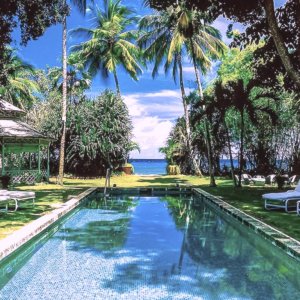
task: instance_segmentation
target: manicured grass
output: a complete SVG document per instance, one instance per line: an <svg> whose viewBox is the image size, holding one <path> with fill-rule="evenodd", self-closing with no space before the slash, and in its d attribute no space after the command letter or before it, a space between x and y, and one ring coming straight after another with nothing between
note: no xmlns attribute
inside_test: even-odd
<svg viewBox="0 0 300 300"><path fill-rule="evenodd" d="M214 195L221 197L222 199L235 207L264 222L294 238L300 241L300 218L295 212L287 213L283 210L265 210L263 201L261 195L270 192L281 192L275 187L265 187L245 186L241 188L234 188L230 181L222 181L224 182L219 182L218 187L214 188L203 186L201 188ZM292 189L295 187L290 187L287 189Z"/></svg>
<svg viewBox="0 0 300 300"><path fill-rule="evenodd" d="M220 197L227 202L249 214L257 218L278 229L300 241L300 217L297 217L295 213L288 214L283 211L266 211L263 206L263 202L261 196L264 193L278 191L276 187L262 187L248 186L240 188L234 188L231 181L222 178L217 178L218 187L214 188L209 187L209 182L208 178L201 178L181 175L177 176L133 176L116 176L111 178L111 185L115 184L119 187L126 187L130 188L141 187L150 187L173 186L178 183L181 185L191 185L202 188L212 194ZM21 202L20 207L16 212L10 211L7 213L0 213L0 240L19 228L43 215L57 207L67 200L72 195L76 195L83 191L89 187L103 187L105 182L105 178L97 179L79 179L65 178L63 187L59 186L54 183L19 187L20 190L31 190L36 192L37 197L35 206L32 205L31 201ZM52 182L56 182L53 178Z"/></svg>

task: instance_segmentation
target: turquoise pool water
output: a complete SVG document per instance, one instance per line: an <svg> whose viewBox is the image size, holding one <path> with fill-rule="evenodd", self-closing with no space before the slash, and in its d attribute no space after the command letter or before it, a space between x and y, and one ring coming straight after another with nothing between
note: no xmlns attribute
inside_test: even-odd
<svg viewBox="0 0 300 300"><path fill-rule="evenodd" d="M1 284L0 299L119 299L244 299L299 299L300 290L299 264L269 243L258 237L247 229L237 225L212 209L200 200L187 197L120 197L111 199L95 199L89 202L59 227L55 234L45 242L35 245L36 251L26 258L26 262L12 260L1 268Z"/></svg>

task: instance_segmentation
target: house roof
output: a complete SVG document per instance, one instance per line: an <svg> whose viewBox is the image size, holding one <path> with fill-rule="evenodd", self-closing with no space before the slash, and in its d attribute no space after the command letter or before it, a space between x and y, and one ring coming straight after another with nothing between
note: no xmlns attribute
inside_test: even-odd
<svg viewBox="0 0 300 300"><path fill-rule="evenodd" d="M27 124L21 121L17 120L9 120L5 119L1 120L0 118L0 138L3 137L9 137L26 139L26 138L30 139L35 138L39 139L38 138L50 140L50 138L38 132L38 131L31 127Z"/></svg>
<svg viewBox="0 0 300 300"><path fill-rule="evenodd" d="M2 117L9 118L19 118L27 114L26 113L24 110L23 110L15 106L8 102L1 99L0 100L0 118L4 118Z"/></svg>

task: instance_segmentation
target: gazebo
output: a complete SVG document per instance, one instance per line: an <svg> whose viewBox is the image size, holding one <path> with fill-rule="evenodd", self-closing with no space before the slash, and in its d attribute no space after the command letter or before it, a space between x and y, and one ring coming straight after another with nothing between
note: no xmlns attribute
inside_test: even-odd
<svg viewBox="0 0 300 300"><path fill-rule="evenodd" d="M51 138L45 136L21 120L25 117L26 112L5 101L0 100L0 142L1 164L1 176L9 176L12 184L25 183L31 183L38 182L49 179L49 146ZM46 161L46 163L41 163Z"/></svg>

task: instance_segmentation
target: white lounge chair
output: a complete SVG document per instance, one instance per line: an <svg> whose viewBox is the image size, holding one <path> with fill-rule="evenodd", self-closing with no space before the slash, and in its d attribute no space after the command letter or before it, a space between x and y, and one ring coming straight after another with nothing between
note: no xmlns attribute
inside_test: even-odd
<svg viewBox="0 0 300 300"><path fill-rule="evenodd" d="M276 183L276 175L274 174L270 174L272 175L268 175L266 178L266 182L264 183L272 185Z"/></svg>
<svg viewBox="0 0 300 300"><path fill-rule="evenodd" d="M297 200L298 202L300 199L300 183L298 183L298 184L295 189L296 190L288 190L287 192L273 193L263 194L262 197L264 199L264 203L265 209L273 209L284 208L286 212L289 212L288 207L289 209L289 203L294 201L296 209Z"/></svg>
<svg viewBox="0 0 300 300"><path fill-rule="evenodd" d="M300 176L298 175L294 175L290 177L289 180L289 184L291 185L295 185L299 182Z"/></svg>
<svg viewBox="0 0 300 300"><path fill-rule="evenodd" d="M0 203L5 203L6 205L5 211L9 210L8 209L8 204L9 200L10 200L12 199L8 196L0 196Z"/></svg>
<svg viewBox="0 0 300 300"><path fill-rule="evenodd" d="M252 182L253 180L254 185L260 186L264 186L266 182L266 181L265 177L261 175L254 175L256 176L252 177Z"/></svg>
<svg viewBox="0 0 300 300"><path fill-rule="evenodd" d="M35 194L34 192L22 191L16 191L0 190L0 197L7 197L10 199L7 201L11 200L15 201L15 207L14 211L16 211L18 208L18 203L19 201L32 200L34 205L35 199Z"/></svg>

